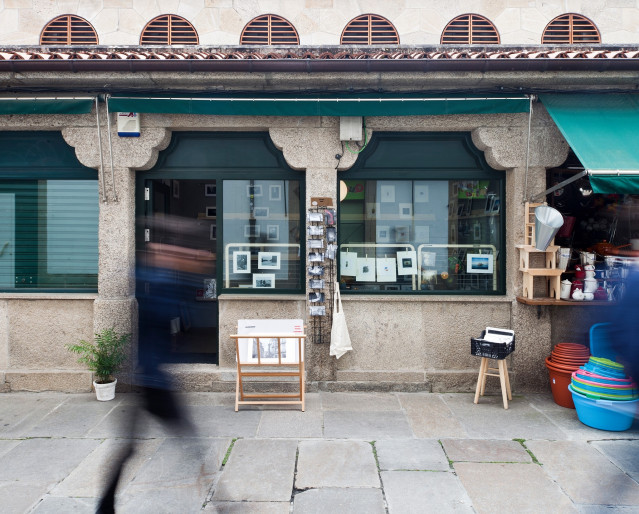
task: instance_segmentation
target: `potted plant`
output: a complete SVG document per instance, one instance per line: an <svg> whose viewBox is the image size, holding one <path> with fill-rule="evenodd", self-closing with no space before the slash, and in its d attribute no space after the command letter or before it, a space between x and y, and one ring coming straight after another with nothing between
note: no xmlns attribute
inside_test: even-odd
<svg viewBox="0 0 639 514"><path fill-rule="evenodd" d="M118 334L112 327L95 334L94 343L82 340L77 344L70 344L66 346L71 352L79 354L78 362L86 364L90 370L94 372L94 378L93 384L98 401L106 401L114 398L117 381L113 375L117 372L126 358L126 350L131 334Z"/></svg>

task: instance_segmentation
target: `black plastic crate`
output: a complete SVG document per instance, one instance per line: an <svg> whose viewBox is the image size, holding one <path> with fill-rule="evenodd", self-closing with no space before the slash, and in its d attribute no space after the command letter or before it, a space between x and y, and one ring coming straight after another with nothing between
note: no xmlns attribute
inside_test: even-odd
<svg viewBox="0 0 639 514"><path fill-rule="evenodd" d="M484 340L485 332L484 330L479 338L471 338L471 355L495 359L503 359L515 350L515 339L514 334L511 342L505 343L498 343Z"/></svg>

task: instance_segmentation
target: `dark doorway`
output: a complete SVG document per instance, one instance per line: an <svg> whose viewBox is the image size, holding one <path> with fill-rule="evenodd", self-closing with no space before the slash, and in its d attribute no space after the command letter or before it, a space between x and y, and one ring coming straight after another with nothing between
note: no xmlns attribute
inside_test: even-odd
<svg viewBox="0 0 639 514"><path fill-rule="evenodd" d="M216 270L217 242L217 189L215 180L146 179L144 183L144 212L138 216L139 236L136 260L137 272L136 296L140 306L140 344L152 346L159 343L157 339L170 338L169 362L178 363L218 363L218 315Z"/></svg>

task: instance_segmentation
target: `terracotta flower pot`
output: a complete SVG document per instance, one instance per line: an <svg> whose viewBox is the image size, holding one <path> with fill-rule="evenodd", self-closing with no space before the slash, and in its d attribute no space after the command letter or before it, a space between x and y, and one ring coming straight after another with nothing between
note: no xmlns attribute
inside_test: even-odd
<svg viewBox="0 0 639 514"><path fill-rule="evenodd" d="M554 401L559 405L566 408L575 408L571 392L568 387L571 383L572 375L572 371L563 371L550 364L547 357L546 363L549 373L551 389Z"/></svg>

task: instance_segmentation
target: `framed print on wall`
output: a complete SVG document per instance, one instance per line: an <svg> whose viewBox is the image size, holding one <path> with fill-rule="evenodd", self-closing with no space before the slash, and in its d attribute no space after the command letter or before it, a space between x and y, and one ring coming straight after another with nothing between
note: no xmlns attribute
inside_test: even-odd
<svg viewBox="0 0 639 514"><path fill-rule="evenodd" d="M216 224L212 224L210 227L210 240L216 240Z"/></svg>
<svg viewBox="0 0 639 514"><path fill-rule="evenodd" d="M398 275L417 275L417 257L415 251L399 251L397 253Z"/></svg>
<svg viewBox="0 0 639 514"><path fill-rule="evenodd" d="M357 252L340 252L340 274L346 276L356 276L357 258Z"/></svg>
<svg viewBox="0 0 639 514"><path fill-rule="evenodd" d="M258 289L275 288L275 274L254 274L252 277L253 282L252 284L253 288Z"/></svg>
<svg viewBox="0 0 639 514"><path fill-rule="evenodd" d="M260 225L245 225L244 228L244 237L249 238L255 238L260 237Z"/></svg>
<svg viewBox="0 0 639 514"><path fill-rule="evenodd" d="M267 218L269 215L269 208L267 207L255 207L253 213L253 217L256 218Z"/></svg>
<svg viewBox="0 0 639 514"><path fill-rule="evenodd" d="M467 273L474 273L493 274L493 255L489 254L467 254Z"/></svg>
<svg viewBox="0 0 639 514"><path fill-rule="evenodd" d="M279 184L269 185L269 200L272 201L281 201L282 190L282 186Z"/></svg>
<svg viewBox="0 0 639 514"><path fill-rule="evenodd" d="M247 274L251 273L251 256L250 251L233 251L233 273Z"/></svg>
<svg viewBox="0 0 639 514"><path fill-rule="evenodd" d="M412 218L413 216L413 207L411 203L400 203L399 206L399 217L402 218Z"/></svg>
<svg viewBox="0 0 639 514"><path fill-rule="evenodd" d="M370 258L367 257L363 258L357 258L356 278L357 282L364 281L374 282L376 278L375 269L375 258Z"/></svg>
<svg viewBox="0 0 639 514"><path fill-rule="evenodd" d="M258 252L258 269L280 270L280 266L281 252Z"/></svg>
<svg viewBox="0 0 639 514"><path fill-rule="evenodd" d="M379 243L389 243L390 241L390 227L388 226L377 226L376 229L376 242Z"/></svg>
<svg viewBox="0 0 639 514"><path fill-rule="evenodd" d="M216 184L205 184L205 196L210 197L215 197L216 195Z"/></svg>
<svg viewBox="0 0 639 514"><path fill-rule="evenodd" d="M279 226L277 225L267 225L266 230L267 236L267 240L272 241L278 241L279 239Z"/></svg>
<svg viewBox="0 0 639 514"><path fill-rule="evenodd" d="M207 206L206 209L206 217L209 218L215 218L216 216L216 207L214 206Z"/></svg>
<svg viewBox="0 0 639 514"><path fill-rule="evenodd" d="M382 203L395 203L395 185L380 185L380 195Z"/></svg>
<svg viewBox="0 0 639 514"><path fill-rule="evenodd" d="M246 186L247 196L248 198L262 196L262 186L260 185L248 185Z"/></svg>
<svg viewBox="0 0 639 514"><path fill-rule="evenodd" d="M395 258L377 258L376 262L376 266L377 282L397 282L397 275L396 270L397 262Z"/></svg>

